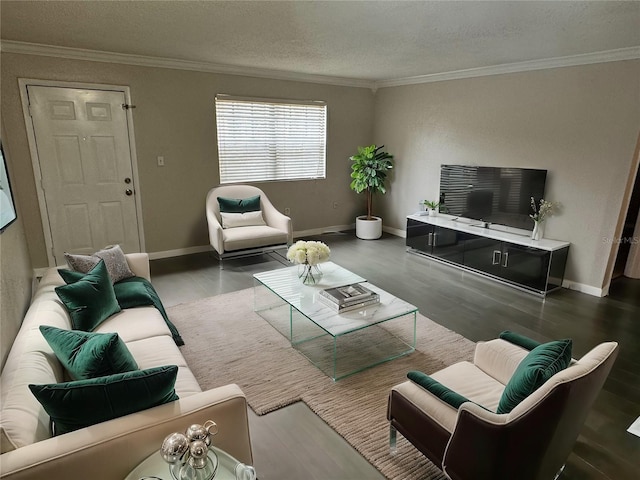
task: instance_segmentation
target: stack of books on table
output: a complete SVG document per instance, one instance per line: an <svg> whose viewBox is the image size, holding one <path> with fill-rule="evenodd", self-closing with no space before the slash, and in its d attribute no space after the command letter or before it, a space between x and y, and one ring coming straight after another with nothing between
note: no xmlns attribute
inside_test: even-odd
<svg viewBox="0 0 640 480"><path fill-rule="evenodd" d="M368 306L380 303L380 297L377 293L356 282L356 284L347 285L320 290L317 298L326 306L339 313L362 309Z"/></svg>

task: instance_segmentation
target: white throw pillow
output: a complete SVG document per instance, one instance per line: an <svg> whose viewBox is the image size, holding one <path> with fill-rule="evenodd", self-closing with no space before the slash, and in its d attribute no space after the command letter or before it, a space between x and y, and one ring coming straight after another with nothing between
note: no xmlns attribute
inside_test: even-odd
<svg viewBox="0 0 640 480"><path fill-rule="evenodd" d="M223 228L230 228L248 226L255 226L266 225L262 216L262 211L256 211L241 213L230 213L220 212Z"/></svg>

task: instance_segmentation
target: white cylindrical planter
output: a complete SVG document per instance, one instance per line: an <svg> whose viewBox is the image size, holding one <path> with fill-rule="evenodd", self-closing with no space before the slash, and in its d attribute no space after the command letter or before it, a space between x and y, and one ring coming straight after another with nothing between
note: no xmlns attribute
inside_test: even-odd
<svg viewBox="0 0 640 480"><path fill-rule="evenodd" d="M379 217L373 217L368 221L366 216L361 216L356 218L356 236L361 239L370 240L377 239L382 236L382 219Z"/></svg>

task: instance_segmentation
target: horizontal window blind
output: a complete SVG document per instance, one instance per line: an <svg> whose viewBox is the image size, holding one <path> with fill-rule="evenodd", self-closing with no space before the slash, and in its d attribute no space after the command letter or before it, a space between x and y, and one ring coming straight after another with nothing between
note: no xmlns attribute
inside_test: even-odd
<svg viewBox="0 0 640 480"><path fill-rule="evenodd" d="M292 102L241 98L219 95L215 100L219 157L220 183L231 183L257 181L325 178L326 170L326 105L322 102Z"/></svg>

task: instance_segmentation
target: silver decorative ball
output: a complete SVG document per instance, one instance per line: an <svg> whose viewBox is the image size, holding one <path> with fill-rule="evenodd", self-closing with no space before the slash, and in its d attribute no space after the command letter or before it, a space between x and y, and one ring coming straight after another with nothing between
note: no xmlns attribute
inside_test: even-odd
<svg viewBox="0 0 640 480"><path fill-rule="evenodd" d="M172 464L178 462L189 448L189 441L185 435L176 432L169 435L163 441L160 451L162 458L168 463Z"/></svg>
<svg viewBox="0 0 640 480"><path fill-rule="evenodd" d="M205 467L207 461L208 447L203 440L195 440L190 443L189 449L191 457L189 461L195 469L200 469Z"/></svg>
<svg viewBox="0 0 640 480"><path fill-rule="evenodd" d="M199 440L206 441L209 435L209 433L206 428L202 425L198 424L193 424L187 428L185 434L189 441Z"/></svg>

